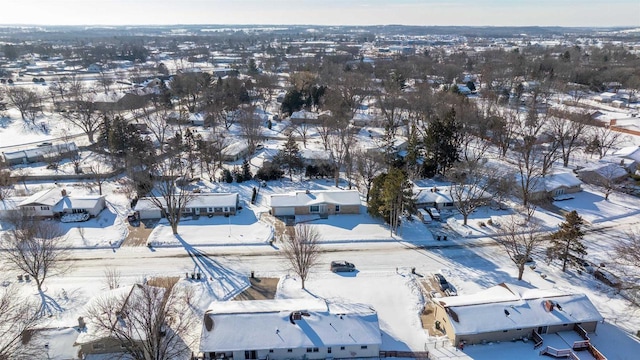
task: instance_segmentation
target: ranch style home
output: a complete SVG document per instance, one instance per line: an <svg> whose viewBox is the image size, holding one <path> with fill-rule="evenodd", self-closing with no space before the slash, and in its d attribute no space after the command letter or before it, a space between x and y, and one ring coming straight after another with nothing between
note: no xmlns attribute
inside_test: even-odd
<svg viewBox="0 0 640 360"><path fill-rule="evenodd" d="M316 214L323 216L342 214L359 214L361 205L360 195L358 191L354 190L307 190L281 194L274 194L270 196L270 200L271 214L275 216L289 216Z"/></svg>
<svg viewBox="0 0 640 360"><path fill-rule="evenodd" d="M92 217L97 216L105 207L105 195L96 195L74 196L67 193L66 189L52 188L51 189L43 190L36 193L21 201L17 206L19 208L29 210L37 217L58 217L66 214L87 213Z"/></svg>
<svg viewBox="0 0 640 360"><path fill-rule="evenodd" d="M281 359L378 358L382 340L377 313L370 306L362 304L342 304L328 303L321 299L279 299L274 300L232 301L213 302L205 313L200 342L200 358L209 359L263 359L276 360Z"/></svg>
<svg viewBox="0 0 640 360"><path fill-rule="evenodd" d="M188 201L183 214L186 216L203 216L226 215L235 215L238 209L239 203L239 195L236 193L194 193ZM139 219L157 219L162 218L167 210L164 198L158 196L157 200L164 206L162 212L159 207L151 197L141 197L133 208Z"/></svg>
<svg viewBox="0 0 640 360"><path fill-rule="evenodd" d="M474 294L434 298L436 327L443 331L454 345L475 344L499 341L527 340L532 339L535 347L544 347L544 338L546 334L574 332L580 336L580 340L576 342L565 351L584 350L598 352L588 341L588 333L595 333L598 323L604 321L601 315L585 294L561 292L557 289L547 289L527 288L512 284L502 283Z"/></svg>

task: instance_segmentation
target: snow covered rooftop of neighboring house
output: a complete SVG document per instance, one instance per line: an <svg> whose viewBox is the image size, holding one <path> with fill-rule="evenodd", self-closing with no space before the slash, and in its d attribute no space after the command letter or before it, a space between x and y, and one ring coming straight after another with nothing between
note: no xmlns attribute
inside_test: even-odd
<svg viewBox="0 0 640 360"><path fill-rule="evenodd" d="M94 208L100 200L102 198L104 198L104 194L103 196L97 196L73 197L69 197L67 196L62 198L62 201L60 201L53 207L53 211L58 212L62 212L67 209L87 209Z"/></svg>
<svg viewBox="0 0 640 360"><path fill-rule="evenodd" d="M327 203L329 204L344 205L361 205L360 195L357 190L327 190L325 191L297 191L292 193L280 194L272 194L270 197L270 202L272 207L277 207L304 206Z"/></svg>
<svg viewBox="0 0 640 360"><path fill-rule="evenodd" d="M627 158L632 159L635 161L640 163L640 146L631 146L629 147L625 147L615 152L614 155Z"/></svg>
<svg viewBox="0 0 640 360"><path fill-rule="evenodd" d="M312 112L304 110L300 110L300 111L293 112L290 117L290 118L297 119L317 119L319 114Z"/></svg>
<svg viewBox="0 0 640 360"><path fill-rule="evenodd" d="M549 175L544 178L545 189L548 191L552 191L561 187L572 187L581 185L582 181L577 178L573 173L567 172L558 173Z"/></svg>
<svg viewBox="0 0 640 360"><path fill-rule="evenodd" d="M18 204L20 206L32 205L36 205L53 206L59 202L62 197L62 189L56 188L52 188L50 189L42 190L30 196Z"/></svg>
<svg viewBox="0 0 640 360"><path fill-rule="evenodd" d="M626 169L618 163L597 163L592 166L588 167L578 170L578 173L590 172L594 172L605 178L610 179L616 179L626 177L628 174Z"/></svg>
<svg viewBox="0 0 640 360"><path fill-rule="evenodd" d="M514 285L503 283L475 294L440 298L435 300L447 308L455 331L458 335L483 333L528 327L559 325L591 321L602 321L602 317L586 295L578 294L564 293L556 289L529 289ZM549 311L545 304L547 300L554 304L553 309Z"/></svg>
<svg viewBox="0 0 640 360"><path fill-rule="evenodd" d="M237 203L238 195L237 193L193 193L191 198L187 203L187 207L193 208L206 207L235 207ZM141 197L134 208L135 211L148 210L154 210L159 208L157 206L153 201L151 197ZM167 206L163 197L159 196L158 199L163 206Z"/></svg>
<svg viewBox="0 0 640 360"><path fill-rule="evenodd" d="M247 312L217 313L209 311L205 314L213 323L210 331L203 327L199 351L229 351L249 349L279 349L317 347L320 342L324 346L335 346L377 344L382 344L380 328L376 311L364 304L326 305L322 308L307 309L308 300L304 300L296 307L296 300L286 303L280 303L281 300L275 300L272 306L261 300L259 305L246 304ZM306 314L299 320L291 320L292 311L301 311ZM229 304L233 310L241 309L245 304ZM265 311L266 307L274 311Z"/></svg>

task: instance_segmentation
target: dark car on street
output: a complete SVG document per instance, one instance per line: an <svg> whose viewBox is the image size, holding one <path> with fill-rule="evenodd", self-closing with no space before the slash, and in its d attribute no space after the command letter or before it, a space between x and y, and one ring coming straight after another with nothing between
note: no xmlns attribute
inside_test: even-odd
<svg viewBox="0 0 640 360"><path fill-rule="evenodd" d="M356 270L355 265L352 263L342 260L338 260L340 261L332 261L330 266L330 270L333 272L352 272Z"/></svg>

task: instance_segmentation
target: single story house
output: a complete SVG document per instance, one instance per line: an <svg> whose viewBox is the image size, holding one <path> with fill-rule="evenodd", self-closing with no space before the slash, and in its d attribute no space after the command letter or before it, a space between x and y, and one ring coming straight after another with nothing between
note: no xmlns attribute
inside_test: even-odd
<svg viewBox="0 0 640 360"><path fill-rule="evenodd" d="M361 205L360 193L356 190L307 190L305 191L299 191L283 194L272 194L270 197L271 214L275 216L289 216L315 214L324 215L349 214L359 214Z"/></svg>
<svg viewBox="0 0 640 360"><path fill-rule="evenodd" d="M53 206L53 212L58 215L81 213L86 213L95 218L105 207L105 195L96 195L94 196L87 196L79 197L63 196L59 202Z"/></svg>
<svg viewBox="0 0 640 360"><path fill-rule="evenodd" d="M598 323L604 319L585 294L561 292L557 289L531 289L512 284L502 283L474 294L434 298L436 326L441 328L453 344L477 344L494 341L509 341L526 338L536 338L535 333L541 338L545 334L572 330L576 327L581 329L586 333L595 333Z"/></svg>
<svg viewBox="0 0 640 360"><path fill-rule="evenodd" d="M439 210L446 209L450 209L454 207L454 201L451 196L450 191L450 186L435 186L426 188L422 187L417 187L413 189L414 197L414 202L417 208L427 208L434 207Z"/></svg>
<svg viewBox="0 0 640 360"><path fill-rule="evenodd" d="M619 164L613 163L599 163L592 166L578 170L577 173L580 178L586 183L604 186L610 186L614 184L619 183L626 179L629 175L627 169Z"/></svg>
<svg viewBox="0 0 640 360"><path fill-rule="evenodd" d="M236 193L193 193L188 200L183 213L184 216L199 216L230 215L235 215L238 209L239 203L239 195ZM163 207L162 212L152 197L143 197L139 199L134 208L139 219L157 219L162 218L167 211L166 202L160 195L157 199Z"/></svg>
<svg viewBox="0 0 640 360"><path fill-rule="evenodd" d="M561 173L551 174L544 177L536 177L531 180L529 196L532 200L552 199L552 198L582 191L582 181L577 178L575 174L568 172L563 172ZM516 175L516 184L517 188L516 193L521 197L521 187L519 175Z"/></svg>
<svg viewBox="0 0 640 360"><path fill-rule="evenodd" d="M10 152L3 152L3 156L6 163L10 165L14 165L32 163L45 161L48 159L58 160L65 157L77 154L78 148L74 142L67 143L41 146L33 148Z"/></svg>
<svg viewBox="0 0 640 360"><path fill-rule="evenodd" d="M223 149L222 150L222 156L224 161L232 162L237 161L246 157L250 154L249 147L247 143L243 141L235 141Z"/></svg>
<svg viewBox="0 0 640 360"><path fill-rule="evenodd" d="M114 354L113 358L127 358L119 356L125 355L123 344L114 333L124 334L134 342L145 341L146 333L144 327L140 316L122 316L131 312L147 310L144 305L150 302L145 299L149 296L158 296L157 300L150 300L160 304L167 291L163 288L154 288L148 285L136 284L110 290L89 300L85 307L85 314L78 321L79 334L73 345L78 348L83 359L95 354ZM103 327L105 323L113 324L110 330ZM93 318L98 312L103 318L99 319Z"/></svg>
<svg viewBox="0 0 640 360"><path fill-rule="evenodd" d="M285 359L378 358L382 341L377 312L369 306L362 304L330 304L320 299L278 299L274 300L235 301L213 302L205 313L200 342L199 350L204 359L265 359L276 360Z"/></svg>
<svg viewBox="0 0 640 360"><path fill-rule="evenodd" d="M57 217L65 214L76 213L87 213L94 217L98 215L105 207L105 196L93 196L89 195L83 196L73 196L67 193L66 189L52 188L40 191L26 198L18 203L17 207L21 209L32 211L34 216L39 217Z"/></svg>

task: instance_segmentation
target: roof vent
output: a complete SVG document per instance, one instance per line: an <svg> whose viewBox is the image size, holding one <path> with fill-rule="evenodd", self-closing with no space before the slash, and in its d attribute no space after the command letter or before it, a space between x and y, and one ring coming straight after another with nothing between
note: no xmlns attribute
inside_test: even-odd
<svg viewBox="0 0 640 360"><path fill-rule="evenodd" d="M299 311L295 311L291 313L289 318L291 323L294 324L295 324L295 320L301 320L302 318L302 313Z"/></svg>
<svg viewBox="0 0 640 360"><path fill-rule="evenodd" d="M205 327L207 331L211 331L213 329L214 323L213 319L212 318L209 314L205 314L204 321Z"/></svg>
<svg viewBox="0 0 640 360"><path fill-rule="evenodd" d="M504 312L507 317L511 314L510 313L507 309L504 309Z"/></svg>
<svg viewBox="0 0 640 360"><path fill-rule="evenodd" d="M310 194L310 190L308 189L306 190L305 191L306 194Z"/></svg>

